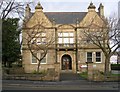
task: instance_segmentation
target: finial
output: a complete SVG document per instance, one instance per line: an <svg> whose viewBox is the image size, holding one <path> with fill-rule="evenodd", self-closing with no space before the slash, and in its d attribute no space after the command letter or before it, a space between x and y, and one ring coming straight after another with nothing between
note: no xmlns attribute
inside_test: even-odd
<svg viewBox="0 0 120 92"><path fill-rule="evenodd" d="M26 9L27 9L31 10L29 6L29 4L27 4Z"/></svg>
<svg viewBox="0 0 120 92"><path fill-rule="evenodd" d="M91 5L93 5L92 0L90 4Z"/></svg>
<svg viewBox="0 0 120 92"><path fill-rule="evenodd" d="M103 5L104 4L100 3L100 7L103 7Z"/></svg>
<svg viewBox="0 0 120 92"><path fill-rule="evenodd" d="M36 9L43 9L43 8L40 3L39 1L37 5L35 8Z"/></svg>
<svg viewBox="0 0 120 92"><path fill-rule="evenodd" d="M95 9L96 8L94 4L93 6L92 0L88 8L88 9L92 8L90 9Z"/></svg>

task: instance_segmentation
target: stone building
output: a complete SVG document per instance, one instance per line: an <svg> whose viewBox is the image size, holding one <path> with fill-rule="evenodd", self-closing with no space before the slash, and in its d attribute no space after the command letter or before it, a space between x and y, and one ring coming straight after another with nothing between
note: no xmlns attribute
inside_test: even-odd
<svg viewBox="0 0 120 92"><path fill-rule="evenodd" d="M101 71L104 71L105 57L101 49L88 41L84 36L82 30L83 30L89 26L91 26L92 29L95 29L97 27L101 27L105 24L104 19L104 6L101 4L99 5L98 12L95 10L97 8L93 5L92 1L88 7L88 12L43 12L43 8L39 2L35 8L35 12L33 13L30 8L28 4L26 7L25 16L25 21L23 25L23 33L22 31L23 39L23 45L22 49L23 63L24 68L26 73L28 73L32 72L37 69L37 66L38 62L31 53L26 44L26 39L23 38L27 37L26 38L28 37L26 33L26 32L36 28L38 24L41 26L39 29L40 30L44 29L42 38L51 37L51 36L55 38L55 40L48 50L46 55L41 62L40 66L40 70L45 70L49 68L55 68L59 69L60 73L61 72L67 71L66 72L70 71L74 73L78 72L76 71L82 72L86 71L87 67L87 63L85 62L93 62L93 68L97 69ZM44 44L45 42L45 40L41 40L40 42L39 40L39 44ZM40 53L38 49L37 53L38 59L41 52ZM91 23L94 18L94 22L92 26ZM52 32L55 34L51 35L50 36L50 32ZM38 43L37 41L33 44L37 44ZM58 64L56 67L55 64Z"/></svg>

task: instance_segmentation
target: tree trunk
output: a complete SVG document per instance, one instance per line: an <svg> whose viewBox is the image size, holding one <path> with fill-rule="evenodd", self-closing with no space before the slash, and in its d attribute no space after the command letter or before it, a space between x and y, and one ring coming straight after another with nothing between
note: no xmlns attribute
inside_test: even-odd
<svg viewBox="0 0 120 92"><path fill-rule="evenodd" d="M9 68L13 67L11 65L11 62L9 60L7 63L7 67Z"/></svg>
<svg viewBox="0 0 120 92"><path fill-rule="evenodd" d="M110 70L109 67L110 59L111 58L107 57L105 59L105 70L104 71L105 75L108 75Z"/></svg>
<svg viewBox="0 0 120 92"><path fill-rule="evenodd" d="M37 73L39 73L40 61L38 62Z"/></svg>
<svg viewBox="0 0 120 92"><path fill-rule="evenodd" d="M5 68L6 66L6 61L3 62L4 66Z"/></svg>

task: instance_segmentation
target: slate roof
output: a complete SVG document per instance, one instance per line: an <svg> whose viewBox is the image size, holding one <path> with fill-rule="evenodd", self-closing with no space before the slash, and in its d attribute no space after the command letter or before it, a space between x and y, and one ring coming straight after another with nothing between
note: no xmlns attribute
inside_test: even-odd
<svg viewBox="0 0 120 92"><path fill-rule="evenodd" d="M44 12L46 16L51 20L49 21L53 21L54 18L56 24L76 24L77 18L79 22L84 18L87 13L88 12Z"/></svg>

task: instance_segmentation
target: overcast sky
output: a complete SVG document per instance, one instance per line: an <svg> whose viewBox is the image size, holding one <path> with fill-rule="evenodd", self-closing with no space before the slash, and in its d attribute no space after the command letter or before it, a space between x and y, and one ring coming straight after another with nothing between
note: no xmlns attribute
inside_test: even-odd
<svg viewBox="0 0 120 92"><path fill-rule="evenodd" d="M93 2L96 7L96 12L98 8L100 3L103 3L104 7L105 16L108 17L114 17L112 16L118 17L118 3L120 0L15 0L18 1L25 2L23 1L30 2L34 2L36 3L40 1L40 2L43 7L45 12L87 12L87 9L91 1ZM32 6L31 5L32 11L34 11L34 7ZM34 6L36 5L35 3Z"/></svg>

